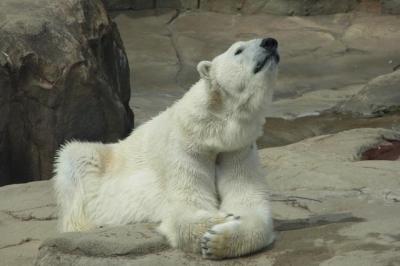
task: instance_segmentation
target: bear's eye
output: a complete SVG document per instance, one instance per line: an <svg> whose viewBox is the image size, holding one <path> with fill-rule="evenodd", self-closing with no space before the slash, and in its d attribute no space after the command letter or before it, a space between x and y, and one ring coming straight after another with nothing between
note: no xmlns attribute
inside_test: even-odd
<svg viewBox="0 0 400 266"><path fill-rule="evenodd" d="M237 55L243 52L243 50L244 49L240 48L237 50L236 51L234 55Z"/></svg>

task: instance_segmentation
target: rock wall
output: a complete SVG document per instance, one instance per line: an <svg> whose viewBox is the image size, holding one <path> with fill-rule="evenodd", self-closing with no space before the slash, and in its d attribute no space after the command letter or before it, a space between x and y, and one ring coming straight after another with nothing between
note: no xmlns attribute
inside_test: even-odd
<svg viewBox="0 0 400 266"><path fill-rule="evenodd" d="M382 12L388 14L400 14L400 0L380 0L382 7Z"/></svg>
<svg viewBox="0 0 400 266"><path fill-rule="evenodd" d="M331 14L348 12L354 10L359 10L368 11L377 9L386 14L400 14L400 0L338 0L334 1L328 0L154 0L150 1L144 0L103 0L109 10L125 10L129 9L136 10L163 8L188 9L197 9L216 12L227 13L260 14L260 13L282 15L297 15L301 16Z"/></svg>
<svg viewBox="0 0 400 266"><path fill-rule="evenodd" d="M2 0L0 4L0 185L44 179L49 179L52 175L52 164L56 149L66 140L75 139L106 142L115 141L126 136L133 126L133 114L129 107L130 90L128 61L117 29L108 16L103 4L100 0L77 0L63 1L41 0Z"/></svg>
<svg viewBox="0 0 400 266"><path fill-rule="evenodd" d="M240 13L251 14L264 13L282 15L318 15L325 14L342 13L350 11L355 8L355 6L360 2L357 0L337 0L335 1L325 0L260 0L256 1L226 0L200 0L200 8L211 11L227 13L242 12Z"/></svg>

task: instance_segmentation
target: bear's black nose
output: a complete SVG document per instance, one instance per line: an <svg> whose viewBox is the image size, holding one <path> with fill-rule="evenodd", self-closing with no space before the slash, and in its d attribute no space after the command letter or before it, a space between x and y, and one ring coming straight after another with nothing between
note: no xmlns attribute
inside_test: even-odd
<svg viewBox="0 0 400 266"><path fill-rule="evenodd" d="M267 38L263 39L260 45L262 47L269 50L273 50L272 51L277 49L278 45L278 43L276 39L270 38Z"/></svg>

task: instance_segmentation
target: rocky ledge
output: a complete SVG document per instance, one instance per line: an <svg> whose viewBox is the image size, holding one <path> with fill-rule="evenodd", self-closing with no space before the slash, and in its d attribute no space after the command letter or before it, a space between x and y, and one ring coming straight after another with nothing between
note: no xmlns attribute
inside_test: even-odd
<svg viewBox="0 0 400 266"><path fill-rule="evenodd" d="M42 181L19 185L11 185L0 188L0 255L5 265L30 265L34 261L39 265L235 265L394 265L400 261L400 245L399 236L400 226L398 222L400 210L399 150L400 133L384 129L355 129L334 134L316 137L286 146L260 150L261 158L267 173L266 178L270 185L271 202L279 236L273 247L253 255L221 262L206 261L196 254L188 254L170 248L163 237L156 232L154 224L136 224L112 228L101 228L90 232L57 234L56 229L56 209L51 190L51 181ZM384 157L389 153L390 157Z"/></svg>

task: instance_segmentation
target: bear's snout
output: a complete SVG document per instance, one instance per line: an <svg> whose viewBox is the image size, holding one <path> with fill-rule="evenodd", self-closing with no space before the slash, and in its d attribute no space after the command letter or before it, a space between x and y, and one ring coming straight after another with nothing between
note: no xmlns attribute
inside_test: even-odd
<svg viewBox="0 0 400 266"><path fill-rule="evenodd" d="M264 48L265 49L272 51L275 51L277 49L278 45L278 43L276 39L272 38L266 38L262 40L260 46Z"/></svg>

